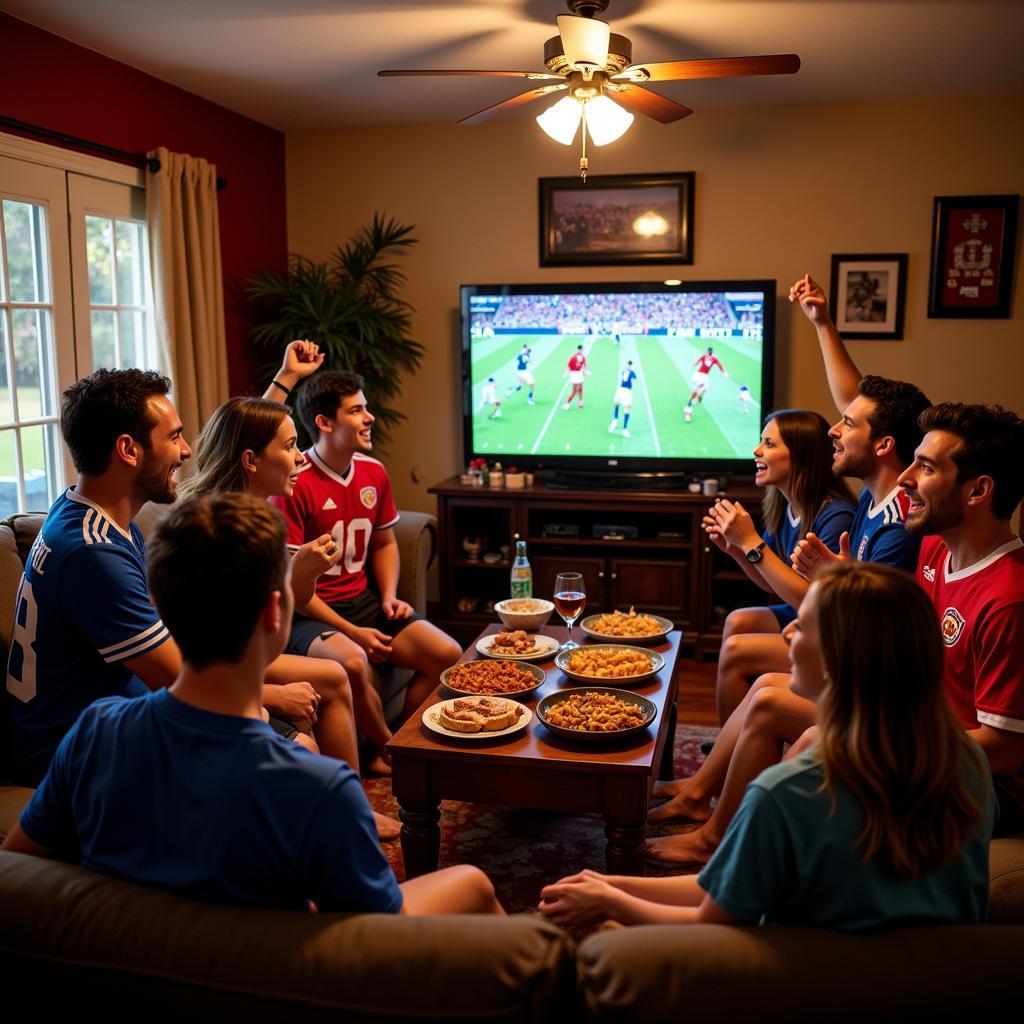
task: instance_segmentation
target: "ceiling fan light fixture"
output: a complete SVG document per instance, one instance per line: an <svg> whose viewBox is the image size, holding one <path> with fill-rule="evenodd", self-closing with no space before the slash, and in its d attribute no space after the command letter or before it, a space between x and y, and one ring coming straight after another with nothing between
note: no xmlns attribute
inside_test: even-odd
<svg viewBox="0 0 1024 1024"><path fill-rule="evenodd" d="M564 97L536 118L538 124L546 134L554 140L564 145L570 145L574 139L583 115L583 108L577 100L571 97Z"/></svg>
<svg viewBox="0 0 1024 1024"><path fill-rule="evenodd" d="M567 61L576 68L603 69L608 59L610 28L608 24L592 18L581 17L574 15L559 15L557 21L564 55Z"/></svg>
<svg viewBox="0 0 1024 1024"><path fill-rule="evenodd" d="M620 138L628 129L634 121L634 115L621 107L606 96L602 95L588 101L584 108L588 132L594 145L603 146Z"/></svg>

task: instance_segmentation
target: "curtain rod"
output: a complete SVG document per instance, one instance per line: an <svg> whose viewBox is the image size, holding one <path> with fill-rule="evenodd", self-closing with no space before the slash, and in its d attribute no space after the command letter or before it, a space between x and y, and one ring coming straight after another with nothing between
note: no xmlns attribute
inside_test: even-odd
<svg viewBox="0 0 1024 1024"><path fill-rule="evenodd" d="M142 154L129 152L37 125L0 115L0 127L7 128L55 143L64 148L84 149L96 154L109 157L136 167L156 173L160 170L160 161ZM227 179L217 176L216 185L218 192L226 189L228 185Z"/></svg>

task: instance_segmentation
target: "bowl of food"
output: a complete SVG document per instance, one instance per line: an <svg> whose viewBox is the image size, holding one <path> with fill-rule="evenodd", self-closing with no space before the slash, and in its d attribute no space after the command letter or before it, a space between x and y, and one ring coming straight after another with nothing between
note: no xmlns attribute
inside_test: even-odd
<svg viewBox="0 0 1024 1024"><path fill-rule="evenodd" d="M555 665L573 680L585 683L595 682L605 686L627 686L646 680L664 667L664 659L659 653L621 644L586 644L576 648L559 652L555 658Z"/></svg>
<svg viewBox="0 0 1024 1024"><path fill-rule="evenodd" d="M554 610L554 603L544 599L532 598L512 598L497 602L494 607L504 625L511 630L523 630L527 632L536 632L548 622Z"/></svg>
<svg viewBox="0 0 1024 1024"><path fill-rule="evenodd" d="M471 661L450 667L442 672L440 682L454 693L465 695L503 696L519 699L532 693L544 682L547 673L532 664L517 664L507 660L488 659Z"/></svg>
<svg viewBox="0 0 1024 1024"><path fill-rule="evenodd" d="M590 741L618 739L643 732L657 717L656 704L639 694L626 693L603 687L586 687L559 691L544 697L537 706L537 718L553 733L567 739Z"/></svg>
<svg viewBox="0 0 1024 1024"><path fill-rule="evenodd" d="M661 616L636 612L634 608L630 608L629 612L616 611L586 616L579 624L584 633L594 639L604 641L629 644L649 644L662 640L674 627L672 621Z"/></svg>

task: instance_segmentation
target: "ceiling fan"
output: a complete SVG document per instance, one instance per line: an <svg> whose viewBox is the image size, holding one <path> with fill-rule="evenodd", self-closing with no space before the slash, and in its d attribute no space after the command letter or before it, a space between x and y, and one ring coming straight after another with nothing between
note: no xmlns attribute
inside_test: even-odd
<svg viewBox="0 0 1024 1024"><path fill-rule="evenodd" d="M568 94L536 119L546 134L568 146L583 122L583 153L580 163L581 178L587 179L586 141L588 130L594 145L604 145L623 135L639 112L665 124L692 114L693 110L643 87L651 82L796 73L801 65L797 54L783 54L633 64L631 39L611 32L609 26L594 17L607 9L610 0L565 0L571 14L557 16L559 34L544 42L544 61L547 71L427 70L379 70L378 76L475 76L522 78L545 83L461 119L458 124L478 124L516 109L539 98L561 92Z"/></svg>

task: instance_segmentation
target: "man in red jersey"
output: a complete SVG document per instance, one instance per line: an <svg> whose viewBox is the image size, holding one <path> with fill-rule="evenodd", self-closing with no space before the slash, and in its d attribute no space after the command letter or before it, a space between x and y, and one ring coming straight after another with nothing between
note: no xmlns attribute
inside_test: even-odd
<svg viewBox="0 0 1024 1024"><path fill-rule="evenodd" d="M586 365L587 361L583 349L583 345L579 344L575 353L568 360L566 372L562 374L564 378L567 374L572 387L570 394L563 407L564 411L569 409L574 397L578 397L578 408L583 409L583 382L585 374L589 375L590 372Z"/></svg>
<svg viewBox="0 0 1024 1024"><path fill-rule="evenodd" d="M339 660L350 675L359 719L362 700L378 722L370 739L382 749L391 734L383 723L379 698L369 685L367 661L416 670L406 698L406 712L412 712L436 684L440 673L458 660L462 652L457 643L398 598L399 551L392 527L398 520L387 471L380 462L370 456L374 418L367 407L361 376L335 371L320 373L305 383L298 396L298 412L316 442L298 476L292 497L272 499L284 512L290 549L329 532L344 556L318 579L314 596L294 620L288 652Z"/></svg>
<svg viewBox="0 0 1024 1024"><path fill-rule="evenodd" d="M713 348L709 346L704 354L698 357L694 364L695 371L692 378L693 390L684 411L684 418L686 422L690 422L692 418L692 411L694 399L701 403L707 390L711 370L716 366L728 379L729 375L720 361L713 353Z"/></svg>
<svg viewBox="0 0 1024 1024"><path fill-rule="evenodd" d="M914 461L898 480L911 497L905 528L924 536L916 576L936 607L945 649L946 688L951 703L962 722L988 755L1000 804L999 834L1024 831L1024 543L1014 534L1010 520L1024 493L1024 466L1019 455L1024 445L1024 420L1001 407L944 403L925 411L918 422L925 432Z"/></svg>

